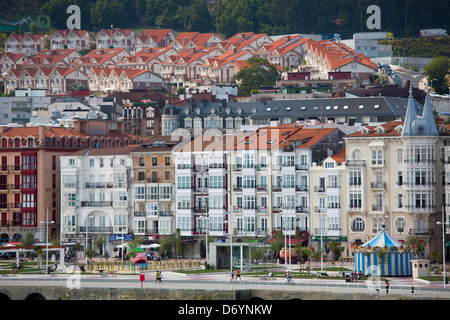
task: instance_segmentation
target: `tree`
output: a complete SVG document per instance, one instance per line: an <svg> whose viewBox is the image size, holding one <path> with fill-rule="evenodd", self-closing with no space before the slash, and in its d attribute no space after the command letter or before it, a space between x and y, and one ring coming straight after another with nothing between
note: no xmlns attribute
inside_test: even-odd
<svg viewBox="0 0 450 320"><path fill-rule="evenodd" d="M41 246L37 246L32 250L34 250L37 256L38 264L38 269L41 269L42 263L42 258L44 254L44 252Z"/></svg>
<svg viewBox="0 0 450 320"><path fill-rule="evenodd" d="M440 56L432 59L430 63L424 67L424 69L427 75L427 80L431 85L431 86L437 93L442 94L448 91L448 87L445 80L449 70L450 66L450 58L444 56Z"/></svg>
<svg viewBox="0 0 450 320"><path fill-rule="evenodd" d="M27 233L23 239L22 241L22 245L27 246L28 246L32 245L35 240L35 238L33 234L31 233Z"/></svg>
<svg viewBox="0 0 450 320"><path fill-rule="evenodd" d="M203 33L212 30L211 17L207 7L207 0L194 0L193 4L187 11L185 15L185 19L184 26L185 30L190 31L195 31Z"/></svg>
<svg viewBox="0 0 450 320"><path fill-rule="evenodd" d="M239 95L250 95L252 90L259 90L263 86L274 86L276 81L277 75L277 70L275 66L265 59L257 57L252 57L247 62L247 66L237 73L233 78L233 83L239 85Z"/></svg>

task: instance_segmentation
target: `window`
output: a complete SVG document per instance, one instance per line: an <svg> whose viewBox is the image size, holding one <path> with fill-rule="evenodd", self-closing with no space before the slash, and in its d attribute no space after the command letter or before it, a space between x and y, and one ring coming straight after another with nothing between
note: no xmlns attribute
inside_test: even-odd
<svg viewBox="0 0 450 320"><path fill-rule="evenodd" d="M75 193L71 193L69 194L65 194L64 197L64 206L71 207L75 207L76 205L77 198Z"/></svg>
<svg viewBox="0 0 450 320"><path fill-rule="evenodd" d="M126 173L114 173L114 187L127 187L126 178Z"/></svg>
<svg viewBox="0 0 450 320"><path fill-rule="evenodd" d="M192 221L191 217L177 217L177 228L178 228L182 231L191 231L192 229Z"/></svg>
<svg viewBox="0 0 450 320"><path fill-rule="evenodd" d="M251 216L252 217L246 217L248 216L244 217L244 231L250 232L254 232L255 230L255 217Z"/></svg>
<svg viewBox="0 0 450 320"><path fill-rule="evenodd" d="M246 188L255 188L255 176L253 175L244 175L243 178L243 187Z"/></svg>
<svg viewBox="0 0 450 320"><path fill-rule="evenodd" d="M349 185L352 186L361 186L362 181L361 178L361 171L359 170L350 170L349 173Z"/></svg>
<svg viewBox="0 0 450 320"><path fill-rule="evenodd" d="M190 176L181 176L177 177L177 188L180 189L190 189L192 184L192 177Z"/></svg>
<svg viewBox="0 0 450 320"><path fill-rule="evenodd" d="M63 175L63 187L66 188L76 188L77 186L77 176L75 175ZM25 183L25 177L27 176L23 176L23 180ZM32 177L34 178L34 176L29 176Z"/></svg>
<svg viewBox="0 0 450 320"><path fill-rule="evenodd" d="M127 207L128 205L128 196L126 191L115 191L114 194L114 207Z"/></svg>
<svg viewBox="0 0 450 320"><path fill-rule="evenodd" d="M396 231L400 233L405 231L406 229L406 221L403 217L400 217L396 218L394 223L395 229Z"/></svg>
<svg viewBox="0 0 450 320"><path fill-rule="evenodd" d="M171 198L172 188L171 186L161 186L160 189L160 199L169 199Z"/></svg>
<svg viewBox="0 0 450 320"><path fill-rule="evenodd" d="M191 209L191 197L189 196L178 196L177 199L177 208L180 209Z"/></svg>
<svg viewBox="0 0 450 320"><path fill-rule="evenodd" d="M336 195L329 195L327 197L327 201L328 205L327 207L331 209L339 209L340 207L340 196Z"/></svg>
<svg viewBox="0 0 450 320"><path fill-rule="evenodd" d="M224 176L210 176L210 178L209 187L212 188L216 189L217 188L224 188Z"/></svg>
<svg viewBox="0 0 450 320"><path fill-rule="evenodd" d="M364 221L361 217L357 217L353 219L351 224L351 228L353 232L363 232L365 229L365 225Z"/></svg>
<svg viewBox="0 0 450 320"><path fill-rule="evenodd" d="M244 198L244 209L255 209L255 196L251 195L245 195Z"/></svg>
<svg viewBox="0 0 450 320"><path fill-rule="evenodd" d="M372 233L377 233L382 230L384 223L384 222L383 218L372 218Z"/></svg>
<svg viewBox="0 0 450 320"><path fill-rule="evenodd" d="M135 186L135 194L134 199L137 200L145 200L145 186Z"/></svg>
<svg viewBox="0 0 450 320"><path fill-rule="evenodd" d="M152 166L157 166L158 160L157 162L157 157L152 157Z"/></svg>

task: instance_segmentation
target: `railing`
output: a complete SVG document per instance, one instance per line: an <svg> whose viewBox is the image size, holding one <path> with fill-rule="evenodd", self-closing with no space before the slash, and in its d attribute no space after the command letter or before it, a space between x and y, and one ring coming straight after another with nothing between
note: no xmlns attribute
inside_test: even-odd
<svg viewBox="0 0 450 320"><path fill-rule="evenodd" d="M347 163L346 161L347 166L365 166L365 160L347 160Z"/></svg>
<svg viewBox="0 0 450 320"><path fill-rule="evenodd" d="M386 187L386 182L371 182L371 188L374 189L385 189Z"/></svg>
<svg viewBox="0 0 450 320"><path fill-rule="evenodd" d="M82 201L81 203L81 207L104 207L113 206L113 201Z"/></svg>
<svg viewBox="0 0 450 320"><path fill-rule="evenodd" d="M113 231L113 226L91 226L85 227L87 226L81 226L80 228L80 232L86 232L86 227L88 233L91 232L108 232L112 233Z"/></svg>
<svg viewBox="0 0 450 320"><path fill-rule="evenodd" d="M426 229L420 228L418 229L409 229L408 235L433 235L435 234L434 229Z"/></svg>

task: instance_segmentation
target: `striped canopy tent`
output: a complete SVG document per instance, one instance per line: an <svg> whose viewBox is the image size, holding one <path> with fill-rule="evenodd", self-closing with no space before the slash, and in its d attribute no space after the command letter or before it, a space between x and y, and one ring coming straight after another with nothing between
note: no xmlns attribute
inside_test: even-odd
<svg viewBox="0 0 450 320"><path fill-rule="evenodd" d="M355 251L355 272L361 272L365 275L382 276L412 276L412 271L411 263L410 261L414 259L414 254L409 247L394 238L384 230L382 230L371 240L356 248Z"/></svg>

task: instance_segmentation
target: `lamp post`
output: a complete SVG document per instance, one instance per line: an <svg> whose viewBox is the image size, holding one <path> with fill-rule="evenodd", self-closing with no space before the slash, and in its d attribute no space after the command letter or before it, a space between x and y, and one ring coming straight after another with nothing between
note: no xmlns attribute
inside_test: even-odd
<svg viewBox="0 0 450 320"><path fill-rule="evenodd" d="M89 227L88 221L89 221L91 217L87 216L86 219L86 239L85 250L86 266L88 263L88 258L87 254L88 246L88 225ZM123 246L122 248L122 257L123 255Z"/></svg>
<svg viewBox="0 0 450 320"><path fill-rule="evenodd" d="M442 222L439 222L439 221L435 224L442 224L442 228L443 244L443 278L444 288L446 288L446 274L445 249L445 226L443 225L449 225L450 223L450 222L444 222L445 213L444 210L444 203L442 206Z"/></svg>
<svg viewBox="0 0 450 320"><path fill-rule="evenodd" d="M42 221L39 223L44 224L45 222L46 226L46 274L48 277L48 250L49 252L48 238L49 224L53 224L56 222L54 221L49 221L48 218L48 206L46 209L46 221Z"/></svg>
<svg viewBox="0 0 450 320"><path fill-rule="evenodd" d="M321 246L320 250L321 258L321 272L323 272L323 251L322 253L323 247L323 226L322 226L325 220L326 223L327 219L326 216L324 219L323 217L320 224L321 226Z"/></svg>

